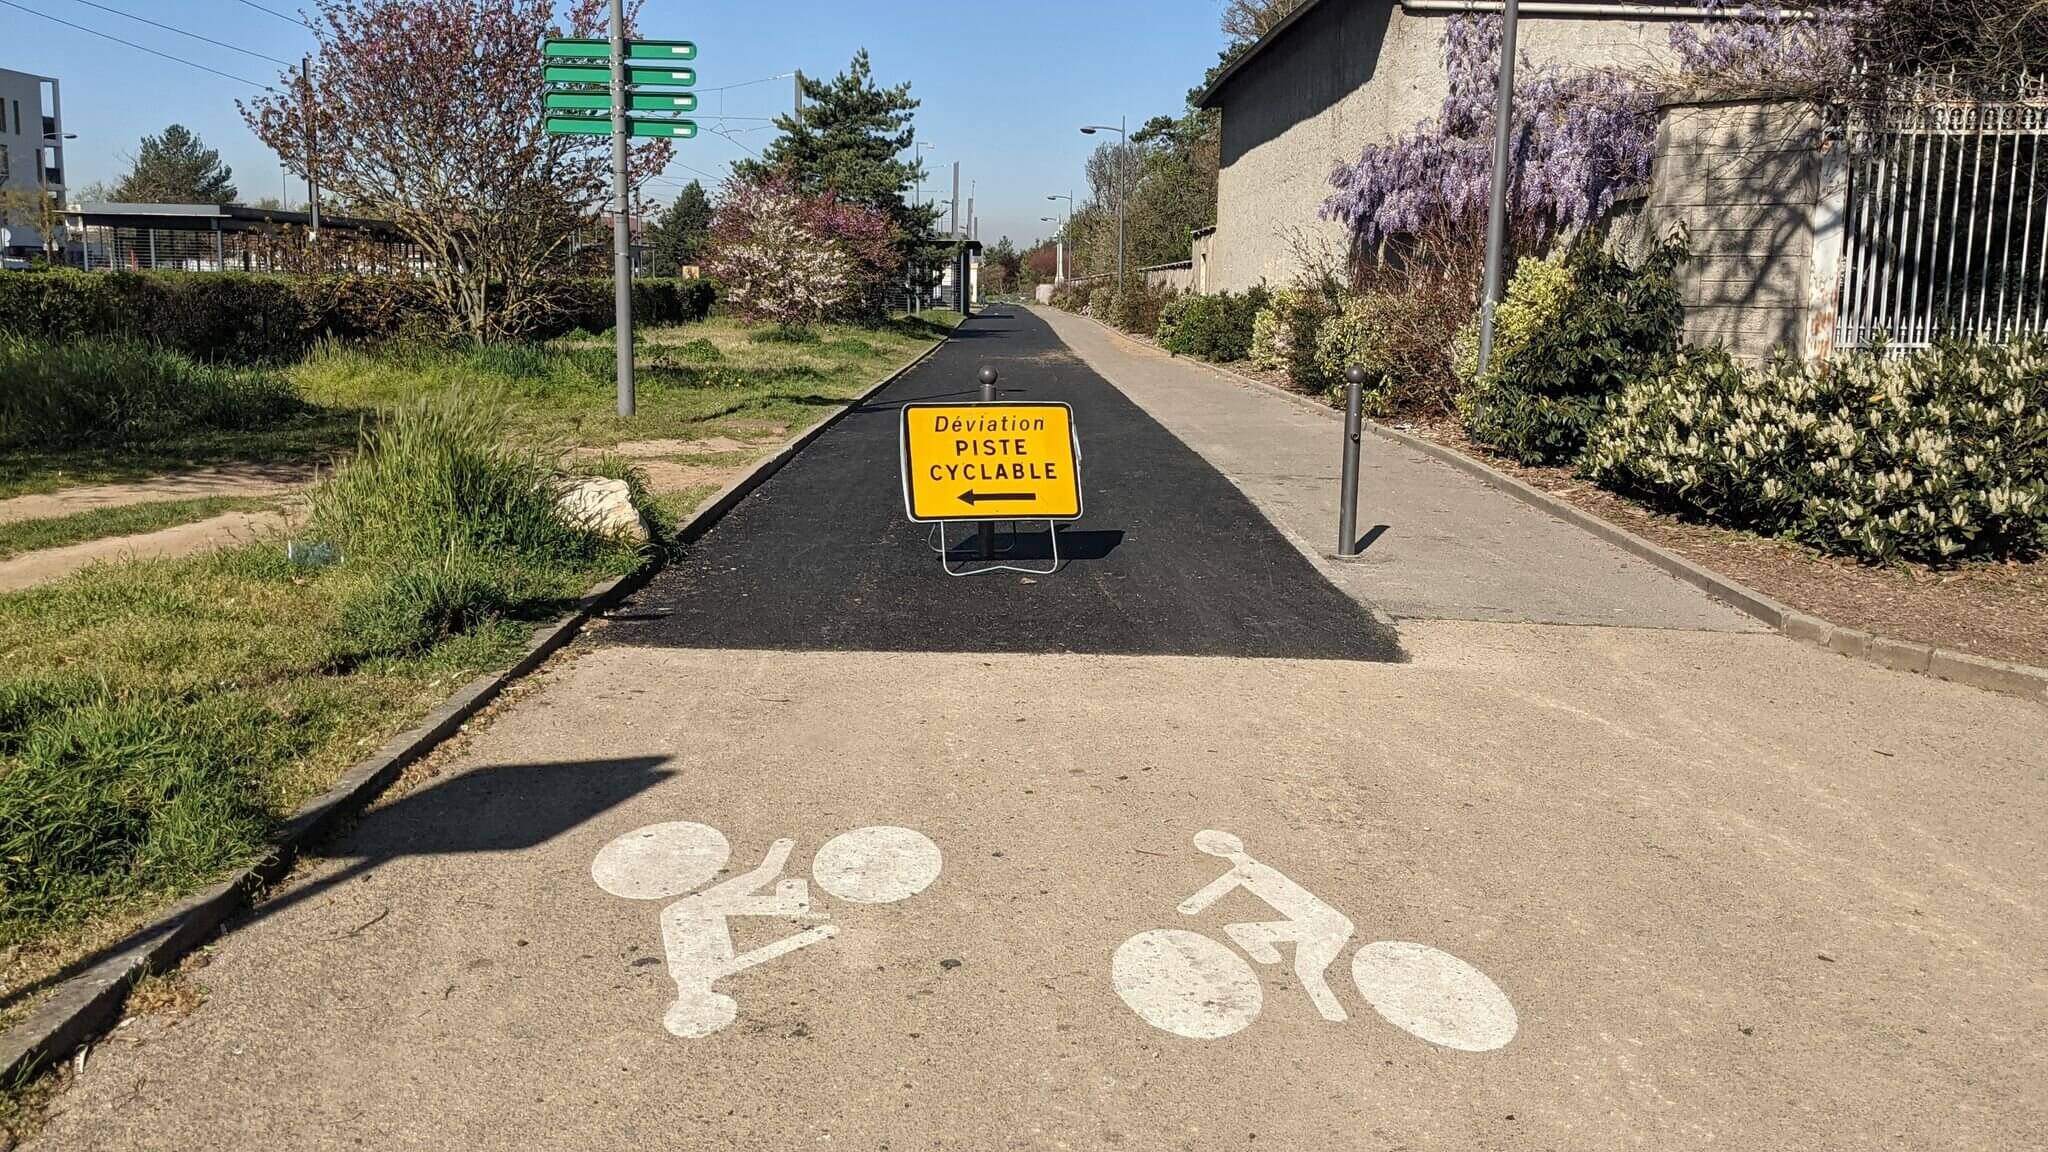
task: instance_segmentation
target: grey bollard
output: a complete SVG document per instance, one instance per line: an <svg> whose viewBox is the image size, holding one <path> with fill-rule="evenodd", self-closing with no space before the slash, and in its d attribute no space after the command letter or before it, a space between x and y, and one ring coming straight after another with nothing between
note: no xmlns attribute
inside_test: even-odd
<svg viewBox="0 0 2048 1152"><path fill-rule="evenodd" d="M1356 529L1362 424L1362 386L1366 379L1366 373L1362 368L1355 366L1346 370L1347 394L1343 449L1342 474L1339 497L1340 517L1337 556L1352 557L1357 555L1358 534Z"/></svg>
<svg viewBox="0 0 2048 1152"><path fill-rule="evenodd" d="M977 525L978 555L981 560L987 561L993 559L993 521L980 521ZM995 387L1000 374L991 366L983 366L978 373L980 385L980 398L982 402L989 403L995 401Z"/></svg>

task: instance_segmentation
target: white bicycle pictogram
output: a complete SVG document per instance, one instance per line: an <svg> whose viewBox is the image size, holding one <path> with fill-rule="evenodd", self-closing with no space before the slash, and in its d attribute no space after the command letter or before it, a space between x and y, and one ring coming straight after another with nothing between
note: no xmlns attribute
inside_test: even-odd
<svg viewBox="0 0 2048 1152"><path fill-rule="evenodd" d="M1243 957L1209 936L1181 929L1154 929L1135 934L1117 948L1112 959L1112 986L1131 1009L1156 1028L1192 1039L1217 1039L1250 1026L1263 1007L1263 989L1257 972ZM1480 970L1445 951L1410 941L1383 941L1363 945L1354 956L1351 973L1361 995L1385 1020L1427 1042L1462 1051L1487 1051L1506 1046L1519 1030L1515 1010L1502 990ZM1292 943L1295 978L1325 1020L1343 1023L1348 1014L1324 976L1350 941L1355 926L1346 916L1273 867L1251 857L1237 835L1206 829L1193 837L1198 850L1229 861L1232 869L1179 904L1180 913L1197 916L1223 897L1240 888L1282 913L1281 920L1226 924L1223 932L1259 964L1279 964L1283 957L1276 944Z"/></svg>
<svg viewBox="0 0 2048 1152"><path fill-rule="evenodd" d="M733 917L772 917L801 922L830 920L829 914L813 908L807 880L781 876L796 841L778 838L755 868L699 891L693 891L714 878L730 860L730 844L717 829L688 821L650 825L616 838L599 851L591 866L592 879L607 892L631 900L661 900L682 896L662 910L661 927L669 972L678 994L664 1016L664 1027L678 1037L701 1039L729 1025L737 1017L738 1001L712 987L717 981L839 934L836 923L814 923L793 934L744 953L736 953L728 920ZM826 842L814 857L811 874L821 889L840 900L860 904L890 904L916 895L937 879L942 867L941 851L927 836L909 828L874 826L839 834Z"/></svg>

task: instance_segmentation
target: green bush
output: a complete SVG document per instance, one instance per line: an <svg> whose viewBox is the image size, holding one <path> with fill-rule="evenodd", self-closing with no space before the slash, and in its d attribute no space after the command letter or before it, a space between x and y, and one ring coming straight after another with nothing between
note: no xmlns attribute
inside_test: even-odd
<svg viewBox="0 0 2048 1152"><path fill-rule="evenodd" d="M1443 344L1449 339L1444 303L1429 293L1374 290L1349 297L1338 312L1318 322L1313 355L1301 357L1307 362L1294 373L1297 386L1326 393L1334 403L1344 399L1347 371L1355 366L1367 375L1362 397L1364 410L1368 415L1439 414L1450 408L1449 372Z"/></svg>
<svg viewBox="0 0 2048 1152"><path fill-rule="evenodd" d="M58 341L93 336L123 336L155 343L207 362L249 363L292 362L321 339L359 340L447 331L426 281L404 276L310 275L163 272L58 272L0 277L0 332ZM599 332L613 327L612 283L605 279L577 279L554 284L550 307L536 317L530 335L547 339L580 327ZM704 319L715 300L715 287L707 280L642 279L634 282L636 319L648 324L679 324Z"/></svg>
<svg viewBox="0 0 2048 1152"><path fill-rule="evenodd" d="M1797 539L1822 550L1879 562L1901 559L1938 562L1968 557L2031 557L2048 549L2048 341L1996 345L1951 343L1898 359L1863 353L1814 367L1781 358L1761 370L1742 367L1721 349L1685 349L1660 375L1634 381L1622 391L1588 445L1581 469L1601 484L1713 522Z"/></svg>
<svg viewBox="0 0 2048 1152"><path fill-rule="evenodd" d="M498 403L453 391L394 408L364 434L358 453L308 493L307 538L334 545L362 583L343 605L337 656L345 661L410 654L502 614L533 610L574 594L592 567L626 572L636 560L636 549L565 524L555 509L557 484L545 458L503 446Z"/></svg>
<svg viewBox="0 0 2048 1152"><path fill-rule="evenodd" d="M269 370L201 364L184 355L127 338L74 337L55 343L0 333L0 446L52 448L93 441L109 445L158 441L195 431L261 427L285 421L307 409L288 382Z"/></svg>
<svg viewBox="0 0 2048 1152"><path fill-rule="evenodd" d="M1226 292L1183 297L1170 319L1162 314L1162 325L1158 330L1160 344L1175 355L1188 355L1220 363L1242 360L1250 353L1256 316L1270 302L1271 294L1261 285L1241 294Z"/></svg>
<svg viewBox="0 0 2048 1152"><path fill-rule="evenodd" d="M1330 297L1318 289L1296 286L1273 293L1268 304L1256 314L1248 357L1253 367L1263 370L1287 370L1292 377L1313 376L1316 338L1322 324L1336 312ZM1297 379L1297 383L1306 385L1309 381Z"/></svg>
<svg viewBox="0 0 2048 1152"><path fill-rule="evenodd" d="M1461 402L1473 438L1526 464L1557 464L1577 459L1610 396L1661 371L1677 347L1683 312L1674 272L1687 253L1683 240L1675 237L1655 247L1638 266L1607 250L1598 236L1589 235L1574 243L1563 258L1562 298L1555 276L1539 267L1519 269L1514 281L1525 289L1517 304L1518 344L1502 348Z"/></svg>
<svg viewBox="0 0 2048 1152"><path fill-rule="evenodd" d="M1128 333L1150 336L1157 331L1163 310L1180 295L1171 288L1151 285L1139 277L1130 277L1122 285L1112 289L1105 312L1096 317L1104 322Z"/></svg>

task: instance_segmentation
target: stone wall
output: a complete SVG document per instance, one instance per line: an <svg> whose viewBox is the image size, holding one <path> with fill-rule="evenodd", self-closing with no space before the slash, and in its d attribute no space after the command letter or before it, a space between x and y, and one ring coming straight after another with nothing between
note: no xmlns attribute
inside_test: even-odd
<svg viewBox="0 0 2048 1152"><path fill-rule="evenodd" d="M1846 171L1839 145L1829 142L1821 109L1799 102L1728 101L1667 106L1661 116L1645 222L1658 236L1682 226L1694 254L1680 271L1689 343L1721 344L1745 360L1760 361L1780 347L1802 359L1826 355L1832 341Z"/></svg>
<svg viewBox="0 0 2048 1152"><path fill-rule="evenodd" d="M1149 287L1170 289L1183 295L1195 290L1196 274L1192 261L1182 261L1133 270L1134 274L1141 275ZM1114 272L1098 275L1071 278L1069 282L1084 286L1092 286L1098 284L1113 284L1115 280Z"/></svg>

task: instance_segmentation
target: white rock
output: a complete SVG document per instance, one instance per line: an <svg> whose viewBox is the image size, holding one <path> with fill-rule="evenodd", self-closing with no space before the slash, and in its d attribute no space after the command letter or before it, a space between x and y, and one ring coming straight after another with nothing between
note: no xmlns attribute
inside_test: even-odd
<svg viewBox="0 0 2048 1152"><path fill-rule="evenodd" d="M631 501L629 484L623 480L592 477L564 480L557 498L557 510L565 522L585 530L611 538L644 543L650 539L649 527Z"/></svg>

